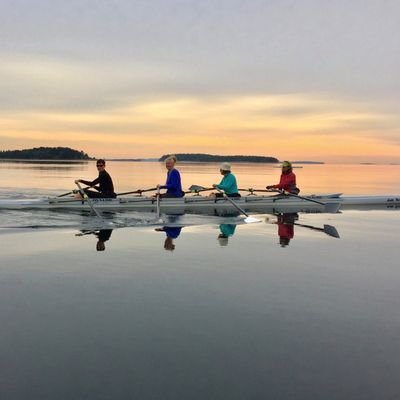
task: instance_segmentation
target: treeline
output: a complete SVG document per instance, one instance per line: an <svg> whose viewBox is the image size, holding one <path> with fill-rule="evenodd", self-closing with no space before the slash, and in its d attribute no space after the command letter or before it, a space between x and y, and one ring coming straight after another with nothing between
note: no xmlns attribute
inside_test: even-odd
<svg viewBox="0 0 400 400"><path fill-rule="evenodd" d="M202 162L222 162L226 161L231 162L242 162L265 163L278 163L279 161L276 157L262 156L256 156L234 155L223 156L221 155L214 155L199 153L177 153L175 155L179 161ZM158 159L159 161L163 161L170 155L164 155Z"/></svg>
<svg viewBox="0 0 400 400"><path fill-rule="evenodd" d="M82 151L75 150L67 147L39 147L30 149L16 150L0 151L0 159L19 159L42 160L88 160L92 159L88 154Z"/></svg>

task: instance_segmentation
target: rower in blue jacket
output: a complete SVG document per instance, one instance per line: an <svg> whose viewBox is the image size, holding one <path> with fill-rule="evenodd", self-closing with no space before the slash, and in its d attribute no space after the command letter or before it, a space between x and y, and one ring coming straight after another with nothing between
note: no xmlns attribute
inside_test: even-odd
<svg viewBox="0 0 400 400"><path fill-rule="evenodd" d="M165 165L167 170L168 170L166 184L162 185L158 184L156 189L167 189L167 192L160 195L160 197L166 198L167 197L183 197L184 193L182 189L181 179L179 171L175 167L175 165L177 160L176 156L172 155L167 157L165 161Z"/></svg>

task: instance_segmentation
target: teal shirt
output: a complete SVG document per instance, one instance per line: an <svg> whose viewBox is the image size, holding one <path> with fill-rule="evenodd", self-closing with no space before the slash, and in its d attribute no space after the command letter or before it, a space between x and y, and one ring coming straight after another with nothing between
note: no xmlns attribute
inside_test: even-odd
<svg viewBox="0 0 400 400"><path fill-rule="evenodd" d="M217 186L217 188L222 190L228 195L233 194L238 192L237 184L235 176L231 173L225 174L221 181Z"/></svg>
<svg viewBox="0 0 400 400"><path fill-rule="evenodd" d="M232 224L220 224L219 229L220 227L221 234L225 237L229 237L233 235L235 233L236 225Z"/></svg>

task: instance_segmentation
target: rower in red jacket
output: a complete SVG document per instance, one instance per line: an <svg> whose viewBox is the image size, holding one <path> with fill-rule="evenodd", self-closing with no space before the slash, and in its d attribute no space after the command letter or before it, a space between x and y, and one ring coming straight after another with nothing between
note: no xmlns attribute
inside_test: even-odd
<svg viewBox="0 0 400 400"><path fill-rule="evenodd" d="M277 189L282 190L296 195L301 191L297 188L296 183L296 175L293 173L292 168L292 164L288 161L284 161L282 165L282 173L281 175L279 184L266 186L267 189Z"/></svg>

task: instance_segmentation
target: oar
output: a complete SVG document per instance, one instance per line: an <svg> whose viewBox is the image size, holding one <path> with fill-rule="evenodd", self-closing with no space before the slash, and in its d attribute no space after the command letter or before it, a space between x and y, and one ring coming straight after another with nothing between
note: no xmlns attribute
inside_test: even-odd
<svg viewBox="0 0 400 400"><path fill-rule="evenodd" d="M156 198L157 216L157 220L162 223L164 221L161 218L160 200L160 189L158 186L157 191Z"/></svg>
<svg viewBox="0 0 400 400"><path fill-rule="evenodd" d="M188 194L189 193L193 192L198 193L202 191L207 191L214 190L214 188L207 188L197 185L190 185Z"/></svg>
<svg viewBox="0 0 400 400"><path fill-rule="evenodd" d="M68 195L73 194L73 191L71 191L57 196L55 197L63 197Z"/></svg>
<svg viewBox="0 0 400 400"><path fill-rule="evenodd" d="M339 209L341 204L339 203L326 203L322 202L312 199L294 194L293 194L289 192L284 192L284 194L289 196L301 199L307 201L311 202L324 206L325 210L325 212L330 213L336 213Z"/></svg>
<svg viewBox="0 0 400 400"><path fill-rule="evenodd" d="M86 195L86 200L88 203L93 212L95 213L98 218L102 219L101 215L98 212L94 207L92 202L90 198L85 193L80 184L78 180L75 181L75 182L79 189L79 191L83 199L84 199Z"/></svg>
<svg viewBox="0 0 400 400"><path fill-rule="evenodd" d="M57 197L64 197L66 196L77 192L76 190L72 190L72 191L56 196ZM84 190L88 188L90 187L86 187L84 188L82 189Z"/></svg>
<svg viewBox="0 0 400 400"><path fill-rule="evenodd" d="M246 216L247 217L243 220L247 223L261 222L260 220L253 217L251 217L239 206L230 198L220 189L216 187L214 189L216 190L223 195L223 197L227 200L242 214Z"/></svg>
<svg viewBox="0 0 400 400"><path fill-rule="evenodd" d="M119 196L131 194L140 194L144 192L147 192L157 190L157 188L150 188L148 189L139 189L134 191L119 193L117 193L117 196Z"/></svg>
<svg viewBox="0 0 400 400"><path fill-rule="evenodd" d="M340 206L340 203L326 203L322 202L306 197L301 196L285 191L281 191L277 189L268 189L264 190L260 189L253 189L253 191L272 192L276 192L285 195L301 199L307 201L315 203L321 205L325 207L325 212L330 213L335 213L339 210Z"/></svg>

